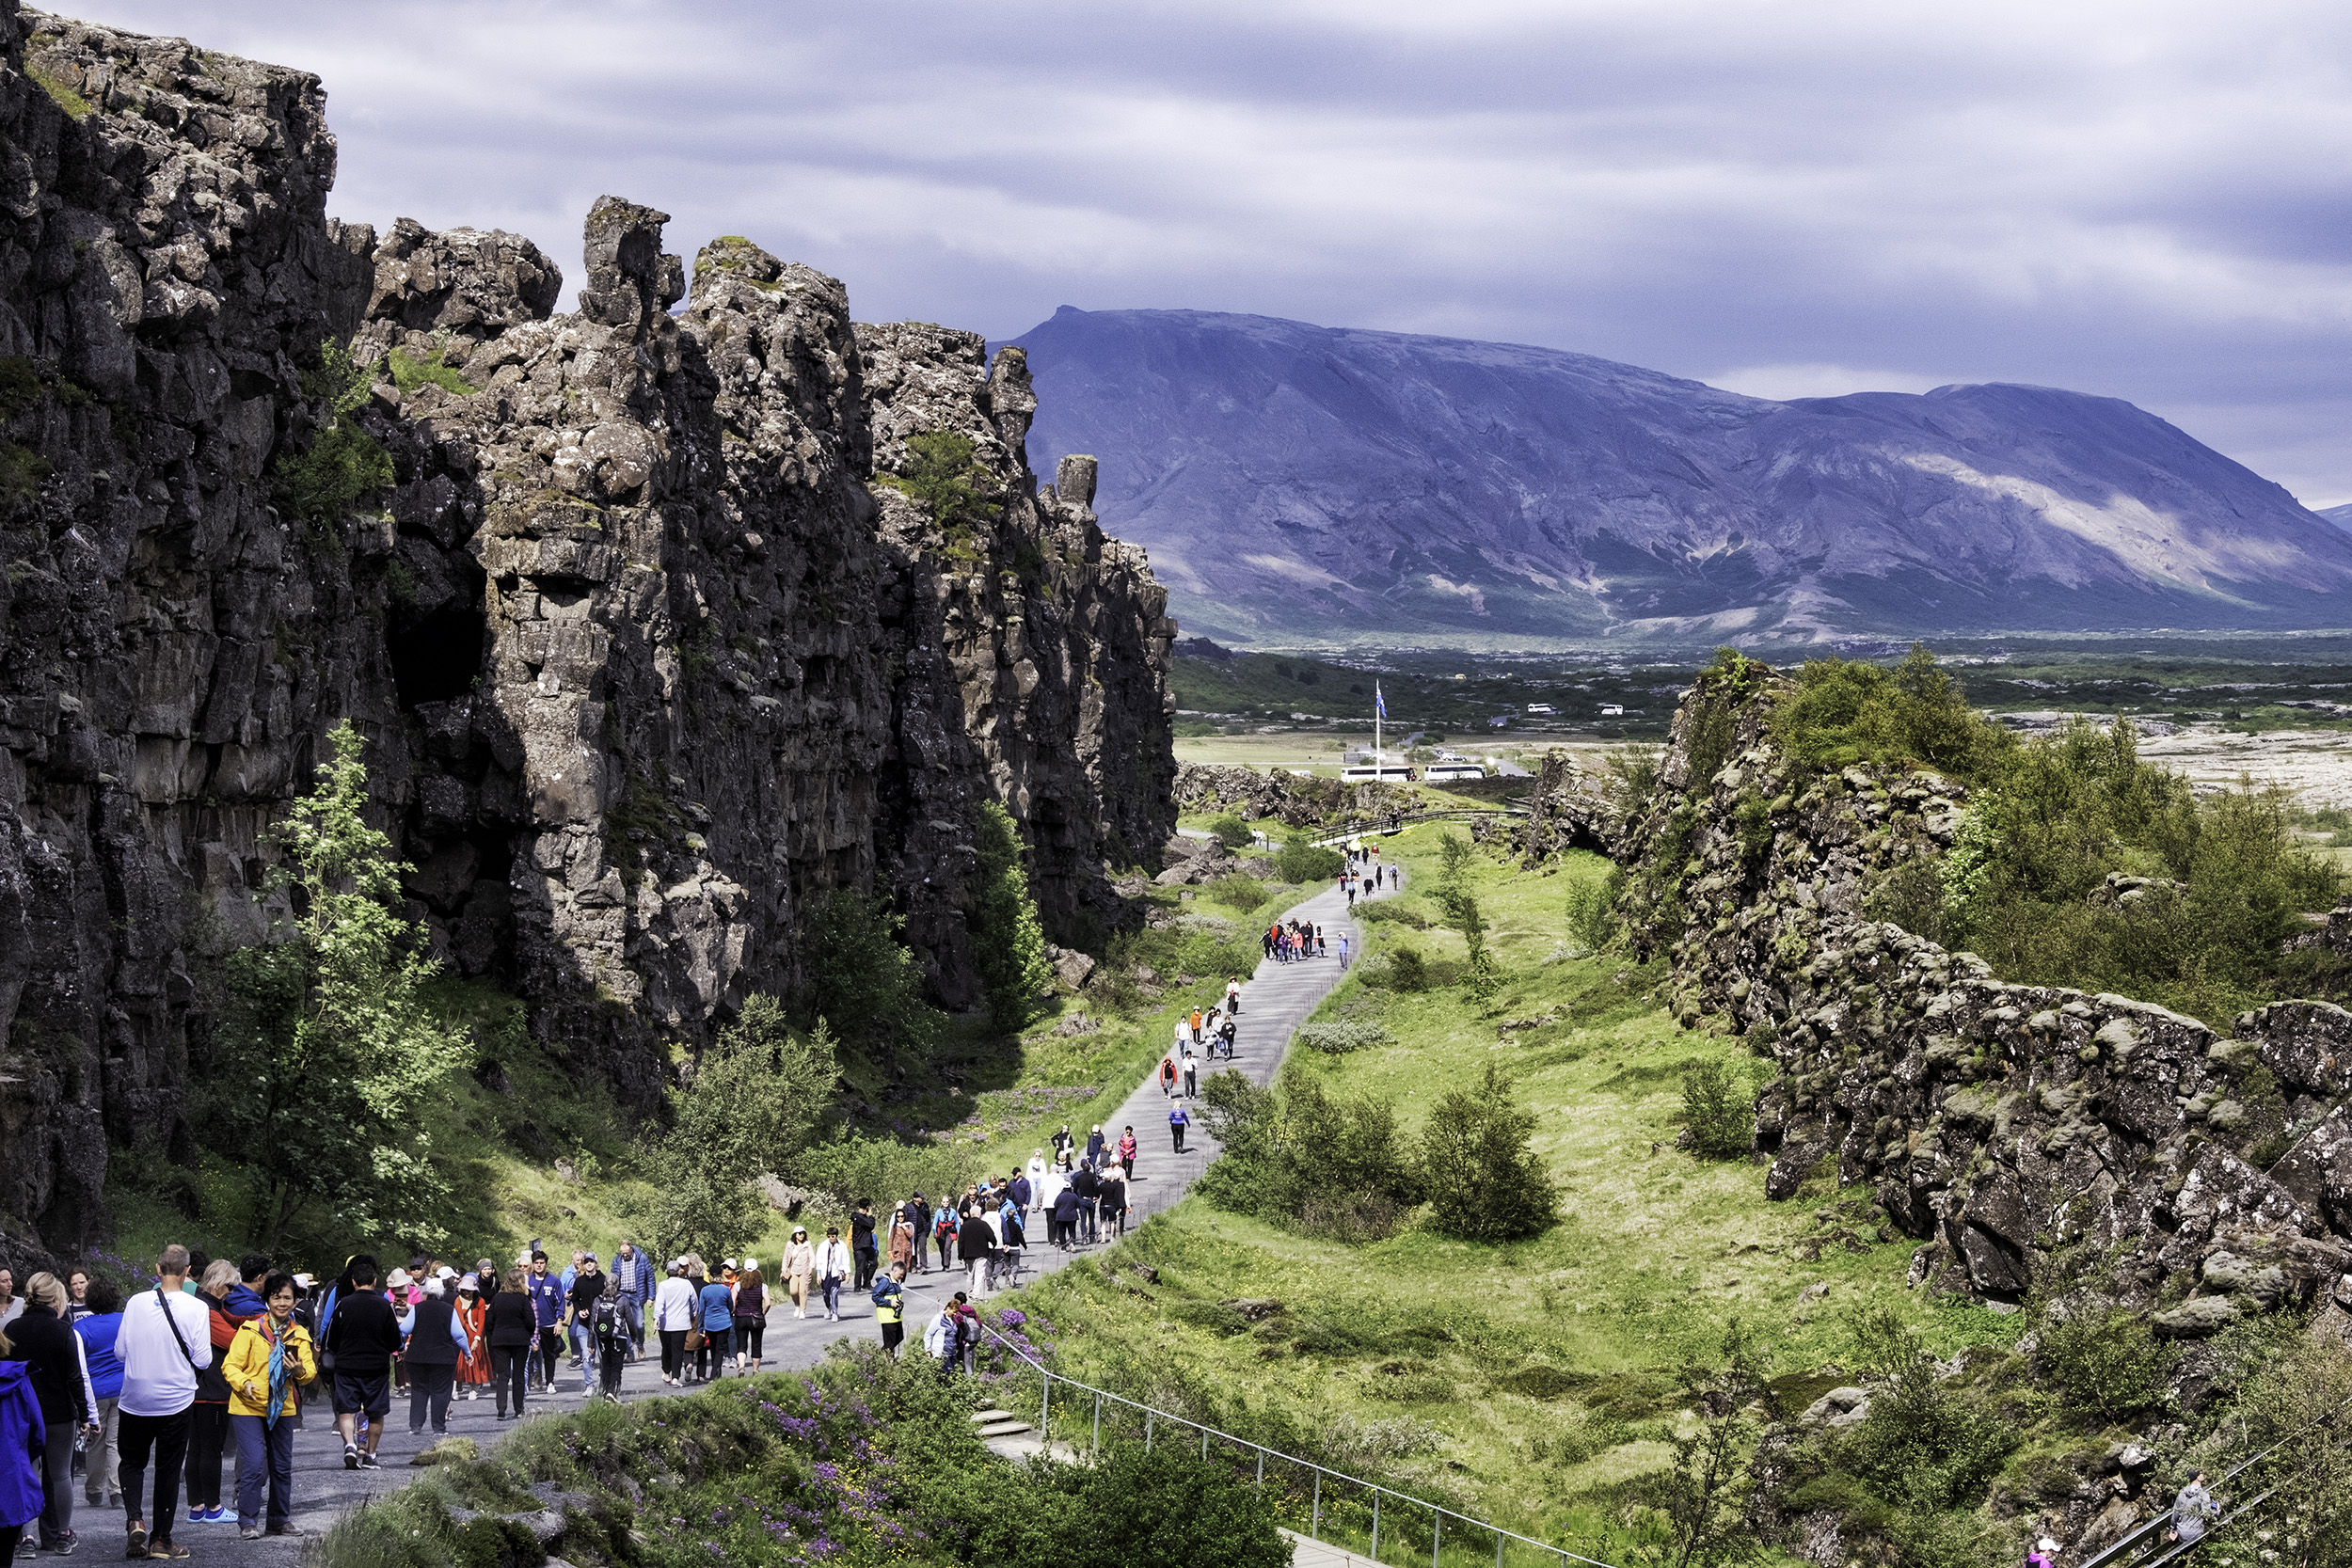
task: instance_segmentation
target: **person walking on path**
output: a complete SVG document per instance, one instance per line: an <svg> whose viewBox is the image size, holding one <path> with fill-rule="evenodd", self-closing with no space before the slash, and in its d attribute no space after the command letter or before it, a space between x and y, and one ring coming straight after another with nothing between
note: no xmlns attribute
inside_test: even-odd
<svg viewBox="0 0 2352 1568"><path fill-rule="evenodd" d="M88 1378L82 1342L63 1318L68 1300L64 1286L56 1276L45 1272L32 1275L25 1284L23 1311L6 1327L0 1345L0 1359L24 1363L32 1369L31 1386L37 1400L43 1430L40 1460L40 1507L38 1538L40 1548L65 1556L73 1548L72 1461L76 1439L94 1430L95 1398Z"/></svg>
<svg viewBox="0 0 2352 1568"><path fill-rule="evenodd" d="M734 1286L732 1330L734 1335L735 1362L739 1374L759 1371L764 1353L764 1329L771 1304L763 1271L755 1258L745 1258L738 1271ZM787 1251L786 1264L780 1265L780 1272L789 1264L790 1255Z"/></svg>
<svg viewBox="0 0 2352 1568"><path fill-rule="evenodd" d="M804 1227L795 1226L779 1265L779 1273L794 1307L795 1319L805 1319L811 1279L816 1271L816 1254Z"/></svg>
<svg viewBox="0 0 2352 1568"><path fill-rule="evenodd" d="M126 1511L127 1556L183 1560L188 1550L172 1541L199 1370L211 1364L212 1354L206 1305L184 1291L190 1260L187 1248L173 1243L158 1258L156 1287L139 1292L126 1307L116 1347L124 1368L119 1405L119 1484ZM152 1531L143 1509L142 1492L151 1457L154 1465Z"/></svg>
<svg viewBox="0 0 2352 1568"><path fill-rule="evenodd" d="M1172 1135L1174 1152L1180 1154L1184 1152L1185 1132L1190 1119L1184 1104L1181 1101L1174 1104L1170 1111L1168 1119Z"/></svg>
<svg viewBox="0 0 2352 1568"><path fill-rule="evenodd" d="M985 1295L990 1255L995 1244L995 1237L983 1215L977 1211L961 1222L958 1235L959 1260L964 1264L968 1275L966 1292L969 1298L979 1298Z"/></svg>
<svg viewBox="0 0 2352 1568"><path fill-rule="evenodd" d="M696 1354L696 1374L698 1379L707 1380L723 1377L729 1353L734 1313L731 1289L723 1279L711 1278L703 1285L697 1299L702 1344Z"/></svg>
<svg viewBox="0 0 2352 1568"><path fill-rule="evenodd" d="M696 1303L694 1288L686 1280L684 1259L673 1260L654 1298L654 1325L660 1341L662 1375L665 1385L682 1387L687 1370L685 1352L688 1336L693 1327Z"/></svg>
<svg viewBox="0 0 2352 1568"><path fill-rule="evenodd" d="M1183 1057L1182 1066L1183 1091L1185 1098L1195 1098L1198 1094L1199 1061L1188 1047Z"/></svg>
<svg viewBox="0 0 2352 1568"><path fill-rule="evenodd" d="M1105 1170L1102 1180L1102 1191L1098 1200L1102 1228L1107 1239L1115 1241L1125 1234L1126 1185L1120 1171L1115 1166Z"/></svg>
<svg viewBox="0 0 2352 1568"><path fill-rule="evenodd" d="M485 1335L487 1303L481 1274L471 1272L459 1278L456 1315L470 1346L455 1370L459 1398L472 1402L486 1392L491 1377L490 1349Z"/></svg>
<svg viewBox="0 0 2352 1568"><path fill-rule="evenodd" d="M933 1216L931 1224L931 1236L937 1254L940 1272L946 1273L953 1266L961 1219L952 1194L945 1194Z"/></svg>
<svg viewBox="0 0 2352 1568"><path fill-rule="evenodd" d="M592 1307L588 1328L591 1346L597 1361L598 1376L597 1396L614 1403L620 1402L623 1370L632 1342L617 1275L607 1275L604 1293Z"/></svg>
<svg viewBox="0 0 2352 1568"><path fill-rule="evenodd" d="M446 1433L448 1415L457 1364L472 1349L443 1281L437 1278L426 1281L423 1297L400 1319L400 1328L406 1340L405 1362L408 1370L409 1406L408 1428L411 1434L421 1433L428 1421L436 1434Z"/></svg>
<svg viewBox="0 0 2352 1568"><path fill-rule="evenodd" d="M901 1280L914 1268L917 1247L914 1231L902 1211L894 1210L892 1213L888 1247L889 1266L898 1270Z"/></svg>
<svg viewBox="0 0 2352 1568"><path fill-rule="evenodd" d="M13 1562L25 1526L40 1516L44 1503L41 1481L47 1432L28 1363L0 1361L0 1568ZM12 1320L0 1325L0 1355L6 1353Z"/></svg>
<svg viewBox="0 0 2352 1568"><path fill-rule="evenodd" d="M865 1291L872 1286L878 1268L877 1223L869 1199L860 1198L850 1218L850 1244L855 1262L854 1291Z"/></svg>
<svg viewBox="0 0 2352 1568"><path fill-rule="evenodd" d="M824 1301L826 1321L839 1322L841 1292L855 1268L850 1250L841 1240L838 1227L828 1226L824 1243L817 1249L814 1270Z"/></svg>
<svg viewBox="0 0 2352 1568"><path fill-rule="evenodd" d="M1050 1140L1054 1152L1054 1159L1057 1162L1073 1148L1074 1141L1069 1126L1066 1122L1060 1126Z"/></svg>
<svg viewBox="0 0 2352 1568"><path fill-rule="evenodd" d="M1343 972L1348 970L1351 954L1351 938L1345 931L1339 936L1339 953L1340 966Z"/></svg>
<svg viewBox="0 0 2352 1568"><path fill-rule="evenodd" d="M523 1270L511 1267L497 1286L485 1312L485 1335L488 1342L497 1420L520 1419L523 1413L531 1348L538 1333L535 1307L526 1289Z"/></svg>
<svg viewBox="0 0 2352 1568"><path fill-rule="evenodd" d="M1085 1159L1090 1163L1100 1164L1107 1143L1103 1127L1095 1123L1091 1128L1085 1146Z"/></svg>
<svg viewBox="0 0 2352 1568"><path fill-rule="evenodd" d="M73 1331L82 1340L93 1393L98 1401L95 1418L99 1430L87 1441L84 1498L89 1505L110 1507L119 1502L117 1440L118 1405L122 1385L122 1365L116 1349L122 1320L120 1293L111 1282L102 1279L92 1282L86 1301L90 1312L72 1323Z"/></svg>
<svg viewBox="0 0 2352 1568"><path fill-rule="evenodd" d="M890 1269L874 1286L871 1297L884 1352L895 1359L903 1341L904 1285L906 1265L895 1261Z"/></svg>
<svg viewBox="0 0 2352 1568"><path fill-rule="evenodd" d="M210 1262L203 1271L199 1298L208 1308L208 1339L213 1349L212 1364L199 1373L199 1390L191 1410L190 1435L185 1477L189 1523L224 1523L228 1517L221 1501L223 1459L230 1441L229 1417L230 1387L220 1368L243 1319L230 1311L228 1297L231 1289L242 1291L236 1267L224 1259Z"/></svg>
<svg viewBox="0 0 2352 1568"><path fill-rule="evenodd" d="M1117 1146L1118 1154L1123 1176L1129 1180L1133 1180L1138 1147L1133 1126L1125 1127Z"/></svg>
<svg viewBox="0 0 2352 1568"><path fill-rule="evenodd" d="M1226 1010L1229 1015L1237 1015L1241 1009L1241 985L1237 977L1230 977L1226 990Z"/></svg>
<svg viewBox="0 0 2352 1568"><path fill-rule="evenodd" d="M1164 1096L1173 1096L1179 1074L1177 1065L1172 1053L1163 1057L1158 1069L1158 1078Z"/></svg>
<svg viewBox="0 0 2352 1568"><path fill-rule="evenodd" d="M390 1406L390 1366L401 1343L399 1320L389 1303L375 1289L378 1266L373 1257L362 1255L352 1259L347 1275L352 1288L339 1298L322 1347L332 1359L330 1392L337 1428L343 1438L343 1463L346 1470L379 1467L375 1455ZM363 1453L358 1429L363 1415L370 1422Z"/></svg>
<svg viewBox="0 0 2352 1568"><path fill-rule="evenodd" d="M597 1381L597 1355L591 1338L591 1318L596 1303L604 1295L607 1277L602 1274L596 1255L583 1251L578 1259L567 1291L565 1324L582 1374L581 1394L594 1394Z"/></svg>
<svg viewBox="0 0 2352 1568"><path fill-rule="evenodd" d="M308 1330L294 1320L295 1290L292 1275L274 1271L265 1275L257 1293L264 1305L264 1313L243 1323L229 1351L225 1371L230 1389L230 1414L237 1453L237 1520L242 1540L255 1540L264 1534L292 1535L293 1438L299 1407L298 1386L315 1380L318 1370L314 1347Z"/></svg>
<svg viewBox="0 0 2352 1568"><path fill-rule="evenodd" d="M532 1249L524 1291L533 1306L541 1392L552 1394L561 1354L561 1331L565 1305L564 1286L549 1274L548 1254L542 1249Z"/></svg>
<svg viewBox="0 0 2352 1568"><path fill-rule="evenodd" d="M649 1258L632 1243L623 1242L617 1249L612 1273L619 1283L620 1309L628 1329L628 1356L633 1360L643 1343L644 1329L644 1309L652 1291L652 1274Z"/></svg>
<svg viewBox="0 0 2352 1568"><path fill-rule="evenodd" d="M1097 1223L1096 1205L1101 1190L1100 1182L1091 1157L1080 1165L1071 1180L1071 1188L1078 1196L1078 1243L1091 1245L1097 1241Z"/></svg>

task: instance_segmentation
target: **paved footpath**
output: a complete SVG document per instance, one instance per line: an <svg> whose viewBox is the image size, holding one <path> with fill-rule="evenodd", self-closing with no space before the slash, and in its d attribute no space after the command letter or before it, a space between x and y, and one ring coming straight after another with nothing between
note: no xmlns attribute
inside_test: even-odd
<svg viewBox="0 0 2352 1568"><path fill-rule="evenodd" d="M1263 1085L1278 1070L1295 1027L1309 1016L1343 977L1335 947L1343 931L1359 952L1362 944L1343 895L1334 889L1301 902L1283 915L1322 925L1334 957L1285 964L1264 959L1245 984L1233 1067ZM323 1400L295 1439L294 1489L296 1528L314 1535L369 1498L402 1486L421 1474L408 1461L433 1440L407 1433L405 1395L397 1395L376 1470L347 1471ZM1216 1147L1196 1120L1188 1133L1186 1153L1173 1154L1167 1118L1170 1103L1153 1077L1138 1086L1103 1125L1114 1142L1122 1127L1133 1125L1140 1146L1129 1202L1133 1223L1175 1206L1216 1154ZM815 1364L836 1338L878 1337L870 1302L845 1291L840 1322L771 1313L765 1336L766 1369L771 1370ZM297 1568L300 1538L241 1541L234 1524L233 1449L224 1467L224 1492L231 1523L215 1526L175 1521L174 1540L190 1548L193 1560ZM966 1278L962 1269L911 1276L906 1319L911 1342ZM75 1525L82 1541L77 1556L119 1560L122 1538L119 1510L87 1506L77 1494ZM452 1403L449 1434L471 1438L486 1451L516 1425L494 1421L494 1403L486 1398ZM586 1403L579 1372L567 1370L556 1396L530 1398L528 1415L576 1412ZM625 1400L668 1393L659 1378L658 1343L655 1357L628 1366L622 1381ZM1028 1249L1024 1280L1057 1270L1092 1248L1065 1253L1036 1244ZM1341 1560L1307 1557L1303 1543L1300 1562Z"/></svg>

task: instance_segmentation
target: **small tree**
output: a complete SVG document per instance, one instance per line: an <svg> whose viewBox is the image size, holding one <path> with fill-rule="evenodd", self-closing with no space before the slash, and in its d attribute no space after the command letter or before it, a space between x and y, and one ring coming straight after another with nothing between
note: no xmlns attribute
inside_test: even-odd
<svg viewBox="0 0 2352 1568"><path fill-rule="evenodd" d="M839 1071L834 1038L822 1019L810 1034L790 1029L783 1006L769 995L755 993L702 1054L686 1084L670 1094L673 1128L662 1142L656 1164L661 1179L643 1219L662 1253L693 1250L713 1258L741 1251L758 1233L761 1196L755 1182L762 1173L780 1168L809 1141L834 1094Z"/></svg>
<svg viewBox="0 0 2352 1568"><path fill-rule="evenodd" d="M321 404L326 420L306 452L283 455L272 469L274 500L289 514L303 520L337 524L366 496L394 481L393 465L382 447L359 427L353 416L367 397L370 376L353 362L347 346L329 339L321 343L321 366L303 374L305 393Z"/></svg>
<svg viewBox="0 0 2352 1568"><path fill-rule="evenodd" d="M1229 813L1211 822L1209 830L1214 838L1229 851L1237 853L1254 847L1255 836L1248 822L1236 814Z"/></svg>
<svg viewBox="0 0 2352 1568"><path fill-rule="evenodd" d="M1182 1563L1190 1568L1282 1568L1291 1561L1292 1546L1280 1534L1265 1491L1238 1481L1232 1469L1177 1443L1161 1443L1149 1453L1134 1444L1118 1446L1087 1476L1077 1514L1078 1535L1066 1548L1091 1560L1123 1562Z"/></svg>
<svg viewBox="0 0 2352 1568"><path fill-rule="evenodd" d="M1284 881L1301 885L1328 880L1337 877L1344 863L1344 856L1338 850L1314 845L1304 832L1292 833L1273 858L1277 875Z"/></svg>
<svg viewBox="0 0 2352 1568"><path fill-rule="evenodd" d="M1721 1062L1695 1062L1684 1069L1682 1087L1683 1119L1689 1131L1692 1150L1706 1159L1744 1158L1754 1145L1754 1121L1751 1105L1731 1071Z"/></svg>
<svg viewBox="0 0 2352 1568"><path fill-rule="evenodd" d="M1009 1032L1025 1024L1053 981L1041 923L1022 862L1023 845L1012 816L1000 803L984 801L979 813L977 890L966 920L976 937L976 956L997 1028Z"/></svg>
<svg viewBox="0 0 2352 1568"><path fill-rule="evenodd" d="M313 793L297 801L271 837L288 862L270 873L269 892L286 897L294 913L273 924L268 942L230 953L224 965L226 996L211 1058L199 1075L207 1141L246 1164L256 1187L255 1240L274 1251L298 1209L317 1199L348 1236L404 1236L424 1243L442 1243L449 1181L419 1117L474 1058L469 1034L440 1022L422 999L422 988L437 968L423 957L422 931L399 914L401 871L387 836L367 824L364 740L347 720L328 736L332 754Z"/></svg>
<svg viewBox="0 0 2352 1568"><path fill-rule="evenodd" d="M1470 1240L1504 1241L1537 1235L1553 1225L1558 1191L1541 1157L1528 1145L1537 1118L1512 1103L1510 1083L1497 1064L1489 1062L1476 1089L1450 1091L1439 1100L1423 1131L1421 1154L1423 1186L1439 1229Z"/></svg>
<svg viewBox="0 0 2352 1568"><path fill-rule="evenodd" d="M909 457L902 472L878 474L875 481L927 504L935 522L944 530L993 520L997 510L992 499L997 485L994 477L976 457L977 445L972 437L947 430L931 430L913 436L906 442Z"/></svg>
<svg viewBox="0 0 2352 1568"><path fill-rule="evenodd" d="M2108 1425L2164 1403L2173 1354L2156 1340L2144 1315L2116 1307L2098 1311L2080 1305L2066 1318L2047 1318L2040 1331L2036 1359L2071 1405Z"/></svg>
<svg viewBox="0 0 2352 1568"><path fill-rule="evenodd" d="M829 895L818 920L808 1009L815 1020L829 1021L845 1048L878 1058L889 1053L913 1062L928 1057L938 1040L940 1014L923 1000L924 973L898 936L905 922L879 898L846 888Z"/></svg>
<svg viewBox="0 0 2352 1568"><path fill-rule="evenodd" d="M1762 1544L1746 1521L1747 1505L1756 1486L1748 1463L1756 1431L1745 1413L1759 1402L1768 1420L1783 1414L1768 1382L1768 1371L1758 1337L1734 1318L1727 1321L1721 1349L1724 1365L1714 1370L1686 1365L1678 1379L1701 1423L1694 1433L1670 1437L1677 1454L1673 1469L1656 1482L1654 1499L1668 1520L1670 1542L1664 1560L1667 1568L1722 1568L1756 1560L1764 1555Z"/></svg>

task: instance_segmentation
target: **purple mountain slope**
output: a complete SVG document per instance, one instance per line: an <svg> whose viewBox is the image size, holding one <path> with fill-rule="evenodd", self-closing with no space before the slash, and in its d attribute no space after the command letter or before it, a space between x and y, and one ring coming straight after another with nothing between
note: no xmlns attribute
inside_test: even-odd
<svg viewBox="0 0 2352 1568"><path fill-rule="evenodd" d="M1103 461L1096 506L1120 536L1145 545L1187 628L1242 640L1412 637L1432 640L1625 636L1697 640L2002 630L2352 625L2352 536L2302 508L2287 492L2129 403L2002 383L1772 403L1585 356L1530 347L1323 327L1267 318L1177 310L1061 311L1020 339L1041 390L1034 451L1095 452Z"/></svg>

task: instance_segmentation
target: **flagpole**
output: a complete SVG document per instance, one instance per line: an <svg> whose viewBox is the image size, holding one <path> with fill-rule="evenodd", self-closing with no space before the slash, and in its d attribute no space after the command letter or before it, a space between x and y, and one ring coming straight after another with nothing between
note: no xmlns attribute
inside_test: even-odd
<svg viewBox="0 0 2352 1568"><path fill-rule="evenodd" d="M1375 680L1375 768L1385 768L1385 754L1381 744L1382 726L1382 705L1379 682Z"/></svg>

